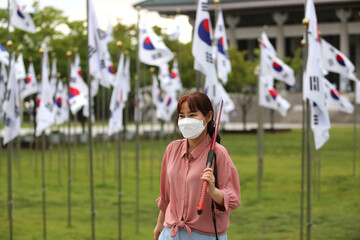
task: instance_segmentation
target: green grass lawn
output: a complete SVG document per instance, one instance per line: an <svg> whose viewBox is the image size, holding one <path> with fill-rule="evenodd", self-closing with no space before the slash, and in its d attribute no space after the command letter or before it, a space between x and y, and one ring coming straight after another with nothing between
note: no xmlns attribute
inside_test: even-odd
<svg viewBox="0 0 360 240"><path fill-rule="evenodd" d="M231 240L272 239L276 240L299 239L300 211L301 129L286 133L265 134L264 169L261 198L257 194L257 135L222 135L222 143L227 149L238 170L241 184L242 205L232 213L228 235ZM321 150L321 189L312 193L312 239L318 240L325 239L351 240L360 239L360 161L357 161L357 174L353 177L353 128L331 128L331 138ZM78 145L76 149L76 162L73 160L72 205L72 227L67 227L67 149L63 146L60 152L55 144L50 151L46 151L47 211L47 240L80 240L91 239L90 190L89 177L88 150L85 145ZM159 173L162 155L166 144L171 139L166 139L162 147L159 141L145 140L141 142L140 167L140 208L139 222L136 224L136 203L135 147L133 141L123 143L123 173L122 223L123 239L136 240L152 239L158 213L158 209L155 200L159 194ZM14 190L14 239L29 240L43 240L41 164L41 153L27 150L15 151L13 186ZM94 152L96 217L96 240L117 239L118 225L118 196L115 159L116 154L115 143L108 144L96 143ZM6 152L0 151L0 240L9 239L9 226L7 214L7 175ZM314 160L318 160L319 155L313 152ZM21 165L18 159L21 153ZM135 233L137 225L140 231ZM357 157L360 159L360 150ZM154 160L151 162L151 154ZM104 155L106 161L102 161Z"/></svg>

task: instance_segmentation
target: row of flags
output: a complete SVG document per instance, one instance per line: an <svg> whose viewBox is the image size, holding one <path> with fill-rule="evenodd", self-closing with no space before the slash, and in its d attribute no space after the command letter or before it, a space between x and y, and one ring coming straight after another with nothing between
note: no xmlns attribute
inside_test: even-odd
<svg viewBox="0 0 360 240"><path fill-rule="evenodd" d="M82 108L84 116L89 117L89 113L88 98L96 96L100 85L106 88L114 87L110 105L111 117L109 123L109 135L122 130L122 114L130 89L129 56L121 55L116 73L106 45L114 39L111 23L104 34L99 27L93 2L89 0L89 21L88 28L89 38L88 47L91 82L91 93L82 77L80 63L80 56L76 54L74 63L71 67L70 89L57 79L56 58L53 58L51 72L46 46L42 61L42 83L40 88L37 84L33 64L29 64L27 75L21 53L10 68L9 79L7 88L13 87L13 76L16 82L20 80L19 92L22 99L39 92L37 101L38 107L36 135L40 135L43 130L54 124L60 124L68 120L66 114L68 106L74 115ZM330 123L327 108L334 108L347 113L353 113L353 107L324 76L330 71L338 73L359 84L353 73L355 69L353 64L341 52L319 37L315 8L312 0L308 0L305 16L310 20L308 32L309 52L303 87L304 99L311 100L312 128L314 132L316 149L320 148L329 138ZM224 102L222 121L227 121L229 113L236 108L222 84L226 84L231 68L224 22L221 10L218 11L214 35L211 24L207 0L199 0L194 30L192 53L195 59L194 68L206 76L204 91L209 97L215 107L223 98ZM155 106L157 117L165 121L170 121L172 115L176 109L177 102L176 95L182 88L177 61L171 51L149 25L145 23L140 25L138 44L139 58L142 63L159 67L158 77L153 73L152 99ZM276 110L284 117L290 107L290 103L280 96L274 88L274 79L280 80L291 86L295 84L294 71L280 59L276 56L276 52L265 33L261 37L261 49L259 79L259 105ZM29 14L34 9L18 0L11 0L10 10L11 14L10 21L13 26L28 32L35 32L36 28ZM5 65L9 65L9 54L0 43L0 60L2 64L0 83L0 91L4 92L7 77ZM6 113L8 106L16 106L16 102L12 104L5 103L12 99L11 94L18 94L9 89L4 99L0 99L3 103L0 109L8 119L17 114ZM178 40L179 28L178 26L169 38ZM142 94L140 90L137 106L143 106ZM356 101L360 103L360 95L356 93ZM171 70L168 64L173 61ZM360 87L356 90L360 93Z"/></svg>
<svg viewBox="0 0 360 240"><path fill-rule="evenodd" d="M303 80L303 96L304 100L309 99L311 108L311 125L314 135L316 149L320 149L330 137L329 132L328 132L331 126L328 112L328 108L335 106L338 110L349 113L353 113L353 107L336 89L325 77L329 72L334 72L354 81L356 85L359 85L359 80L354 76L355 67L347 57L334 47L332 46L319 36L319 32L317 18L313 0L307 0L306 5L305 16L309 21L307 34L308 56L306 67Z"/></svg>
<svg viewBox="0 0 360 240"><path fill-rule="evenodd" d="M260 68L258 73L259 77L258 89L259 99L259 105L267 108L272 109L278 111L284 118L286 115L288 110L291 106L289 102L285 99L275 90L274 85L274 79L281 81L291 86L295 86L295 78L294 71L279 58L276 55L276 51L275 49L269 40L265 32L263 32L261 36L260 51Z"/></svg>
<svg viewBox="0 0 360 240"><path fill-rule="evenodd" d="M152 102L156 109L156 117L161 120L167 122L171 121L171 118L176 109L178 101L177 98L177 92L182 91L183 87L181 81L178 67L178 63L172 52L165 44L161 37L156 34L152 28L146 23L141 23L139 31L139 44L138 48L140 61L145 64L158 67L158 77L153 72L152 77ZM180 33L179 26L169 38L172 40L178 39ZM168 63L172 60L172 68L171 70ZM140 103L143 95L139 94Z"/></svg>

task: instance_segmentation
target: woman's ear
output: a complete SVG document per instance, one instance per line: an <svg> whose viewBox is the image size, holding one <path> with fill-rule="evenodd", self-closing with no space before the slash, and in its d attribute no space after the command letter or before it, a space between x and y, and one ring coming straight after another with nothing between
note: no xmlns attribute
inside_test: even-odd
<svg viewBox="0 0 360 240"><path fill-rule="evenodd" d="M209 123L213 118L213 112L211 111L210 110L206 117L206 122Z"/></svg>

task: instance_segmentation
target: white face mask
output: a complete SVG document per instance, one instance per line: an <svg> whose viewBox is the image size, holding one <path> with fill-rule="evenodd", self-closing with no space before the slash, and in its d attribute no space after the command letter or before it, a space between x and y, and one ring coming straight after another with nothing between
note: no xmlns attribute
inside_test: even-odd
<svg viewBox="0 0 360 240"><path fill-rule="evenodd" d="M203 131L205 128L203 121L205 118L205 116L203 120L201 120L193 118L185 118L178 121L178 125L181 132L184 138L194 139L198 137Z"/></svg>

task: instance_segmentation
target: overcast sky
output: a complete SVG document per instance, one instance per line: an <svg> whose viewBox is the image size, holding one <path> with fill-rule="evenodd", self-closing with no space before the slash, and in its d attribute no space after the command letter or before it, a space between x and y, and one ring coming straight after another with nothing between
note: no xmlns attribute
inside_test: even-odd
<svg viewBox="0 0 360 240"><path fill-rule="evenodd" d="M105 30L110 20L113 25L119 20L124 24L136 23L137 19L137 13L133 6L133 4L143 1L141 0L93 0L95 6L100 27ZM65 16L68 16L70 21L79 20L84 20L86 17L86 0L39 0L40 8L47 6L52 6L63 11ZM142 16L152 25L157 25L164 28L168 28L171 33L171 31L174 20L167 20L162 18L156 13L142 11ZM186 17L180 17L177 21L181 22L181 33L180 40L183 42L187 42L191 40L191 35L192 29ZM0 8L7 8L7 1L3 0L0 3ZM34 2L34 0L21 0L24 2Z"/></svg>

